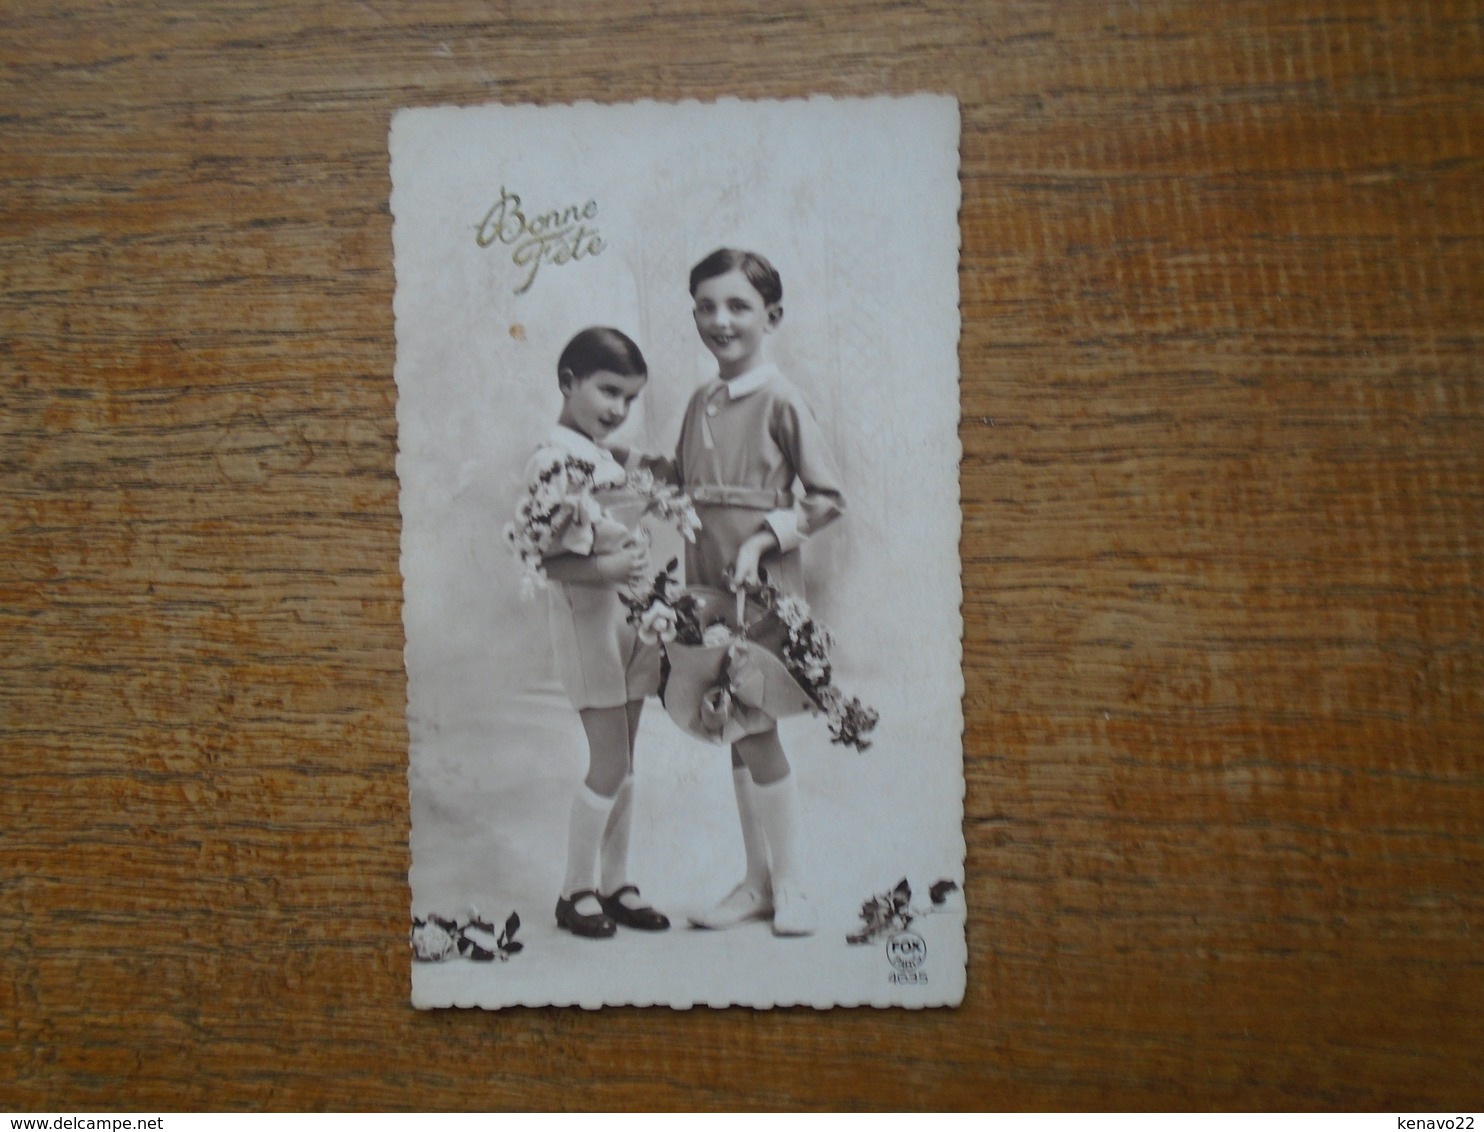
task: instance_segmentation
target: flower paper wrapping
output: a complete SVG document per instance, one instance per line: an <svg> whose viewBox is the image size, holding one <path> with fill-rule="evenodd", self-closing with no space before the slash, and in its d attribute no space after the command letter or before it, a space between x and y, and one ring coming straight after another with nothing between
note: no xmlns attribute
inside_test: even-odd
<svg viewBox="0 0 1484 1132"><path fill-rule="evenodd" d="M400 111L391 128L399 440L412 826L412 1001L420 1007L572 1004L937 1006L958 1003L965 988L958 459L958 112L950 98L919 96L855 100L446 108ZM584 727L558 680L538 529L523 541L508 532L529 492L524 470L563 410L555 363L567 342L585 326L617 327L640 346L650 375L624 424L605 444L650 456L663 479L691 393L716 376L716 362L698 337L688 285L690 268L719 246L762 253L783 279L782 318L764 348L810 406L844 485L846 512L804 544L804 602L830 634L832 679L879 716L864 750L836 744L821 712L789 710L777 727L797 788L798 878L818 919L813 935L779 938L764 918L723 932L687 926L742 877L743 851L728 748L688 735L653 697L645 704L635 740L629 876L672 927L588 940L559 929L552 912L565 875L569 813L589 765ZM668 502L616 516L647 542L655 569L683 556L683 509L642 473L625 490ZM583 509L561 518L573 548L603 524ZM643 628L652 637L671 627L655 613ZM757 683L739 664L738 691Z"/></svg>

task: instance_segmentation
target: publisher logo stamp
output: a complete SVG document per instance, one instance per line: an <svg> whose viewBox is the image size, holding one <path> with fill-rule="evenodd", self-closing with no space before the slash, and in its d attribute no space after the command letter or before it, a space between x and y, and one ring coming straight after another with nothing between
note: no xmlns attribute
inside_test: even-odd
<svg viewBox="0 0 1484 1132"><path fill-rule="evenodd" d="M925 941L916 932L904 931L894 935L888 940L886 949L888 961L893 969L889 981L898 984L926 983L928 979L924 967L927 951Z"/></svg>

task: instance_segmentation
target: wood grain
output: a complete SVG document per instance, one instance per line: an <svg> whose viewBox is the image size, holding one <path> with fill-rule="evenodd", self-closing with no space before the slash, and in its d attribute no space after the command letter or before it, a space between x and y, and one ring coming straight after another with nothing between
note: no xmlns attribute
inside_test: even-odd
<svg viewBox="0 0 1484 1132"><path fill-rule="evenodd" d="M0 460L3 789L0 793L0 1105L24 1110L229 1108L826 1107L1478 1109L1484 1077L1484 576L1484 322L1484 9L1468 2L950 2L458 3L5 4L0 13ZM902 92L953 92L963 107L963 367L970 991L957 1012L415 1012L407 1006L407 830L386 128L399 105Z"/></svg>

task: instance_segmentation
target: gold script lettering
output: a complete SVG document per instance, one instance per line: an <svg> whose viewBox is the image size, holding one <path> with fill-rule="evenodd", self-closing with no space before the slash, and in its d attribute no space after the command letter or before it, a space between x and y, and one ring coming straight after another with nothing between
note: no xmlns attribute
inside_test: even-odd
<svg viewBox="0 0 1484 1132"><path fill-rule="evenodd" d="M601 254L606 245L595 225L589 226L597 217L598 203L590 199L581 206L571 205L561 209L550 209L529 217L522 208L521 197L502 186L499 199L491 206L476 230L476 244L483 249L498 243L512 248L511 257L515 266L528 269L514 292L518 295L530 290L542 264L561 265Z"/></svg>

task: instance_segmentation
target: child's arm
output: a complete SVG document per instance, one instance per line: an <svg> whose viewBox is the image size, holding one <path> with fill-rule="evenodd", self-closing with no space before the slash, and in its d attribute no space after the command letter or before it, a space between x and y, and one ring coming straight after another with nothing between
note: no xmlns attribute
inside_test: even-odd
<svg viewBox="0 0 1484 1132"><path fill-rule="evenodd" d="M697 390L692 399L682 420L671 465L674 475L674 482L683 489L687 487L687 470L684 464L684 453L688 443L689 423L692 418L697 397L701 395L702 390Z"/></svg>
<svg viewBox="0 0 1484 1132"><path fill-rule="evenodd" d="M646 584L649 580L649 558L647 548L636 540L628 540L619 550L595 555L559 554L544 559L544 569L548 578L565 583L601 587L614 587L626 584Z"/></svg>
<svg viewBox="0 0 1484 1132"><path fill-rule="evenodd" d="M649 471L657 482L679 485L680 481L679 473L675 461L662 455L638 454L636 460L638 466Z"/></svg>
<svg viewBox="0 0 1484 1132"><path fill-rule="evenodd" d="M570 462L562 452L544 447L531 458L526 471L526 490L519 499L514 520L506 525L504 532L507 544L523 565L527 578L539 584L544 579L593 586L616 586L642 577L648 569L648 549L629 539L612 552L599 548L596 523L601 514L586 492L587 483L578 467L578 481L575 485L569 478Z"/></svg>
<svg viewBox="0 0 1484 1132"><path fill-rule="evenodd" d="M649 472L655 481L674 485L680 483L675 461L663 455L649 453L621 446L613 446L610 451L614 457L626 471L643 470Z"/></svg>
<svg viewBox="0 0 1484 1132"><path fill-rule="evenodd" d="M775 510L764 517L762 527L739 546L733 569L736 585L747 587L758 585L758 567L762 557L774 551L787 552L798 548L812 535L839 517L845 509L845 499L829 448L822 431L807 404L795 397L780 401L771 426L772 435L788 461L803 492L792 508Z"/></svg>
<svg viewBox="0 0 1484 1132"><path fill-rule="evenodd" d="M760 583L759 569L761 558L766 554L781 547L772 528L766 525L762 529L745 539L739 546L732 571L734 588L743 589L756 588Z"/></svg>
<svg viewBox="0 0 1484 1132"><path fill-rule="evenodd" d="M783 552L796 549L811 536L839 517L845 511L845 497L828 442L811 410L800 398L780 401L773 423L774 438L793 469L803 492L793 508L774 511L765 516L765 522Z"/></svg>

